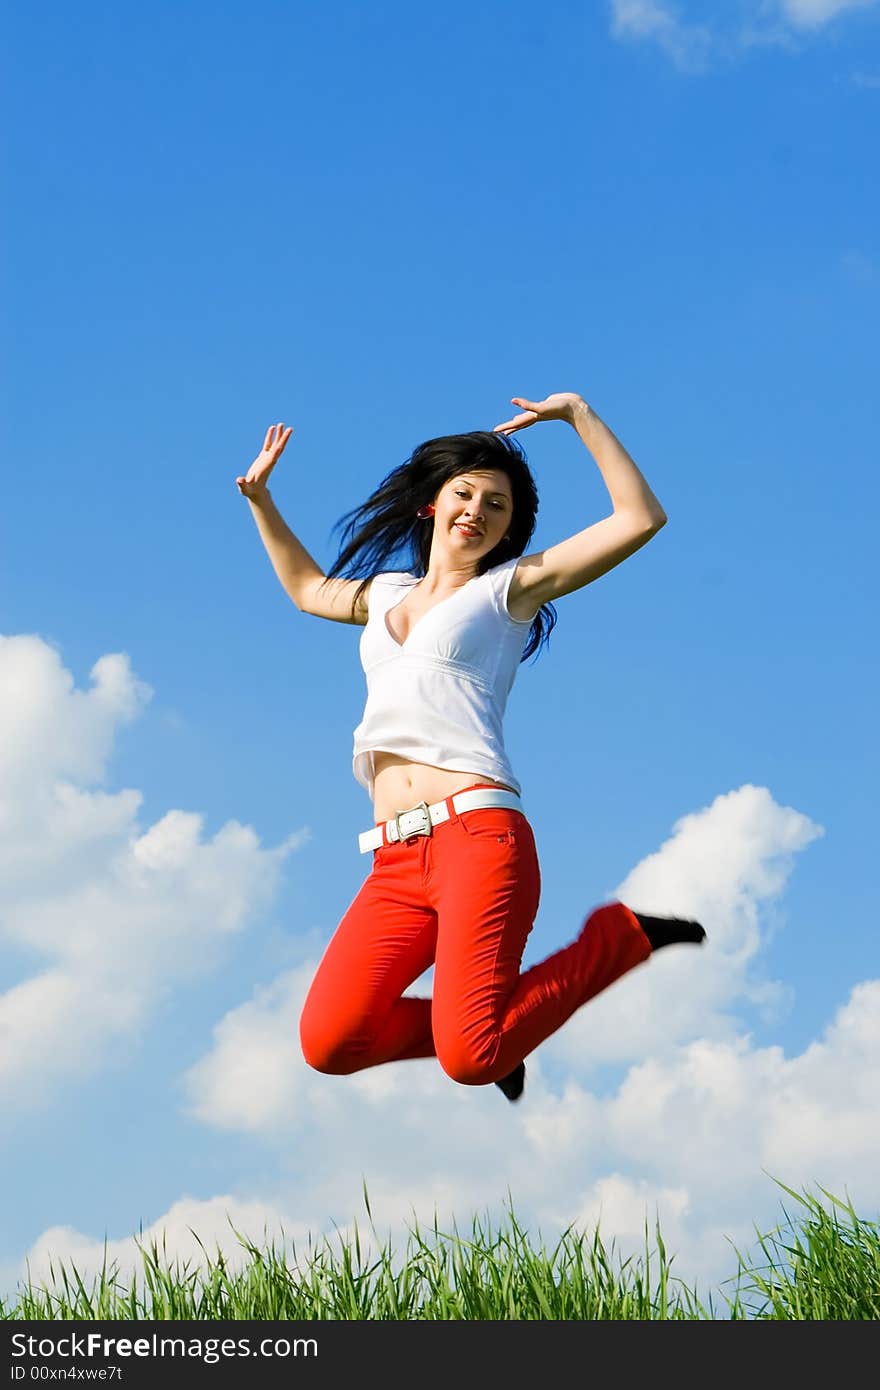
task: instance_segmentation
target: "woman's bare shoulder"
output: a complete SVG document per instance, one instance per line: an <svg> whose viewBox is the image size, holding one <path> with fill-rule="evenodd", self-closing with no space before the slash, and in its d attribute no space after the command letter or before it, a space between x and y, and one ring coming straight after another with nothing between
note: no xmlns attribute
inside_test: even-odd
<svg viewBox="0 0 880 1390"><path fill-rule="evenodd" d="M520 556L514 569L507 592L507 610L511 618L521 622L532 621L543 604L530 582L534 573L529 563L534 561L536 556Z"/></svg>

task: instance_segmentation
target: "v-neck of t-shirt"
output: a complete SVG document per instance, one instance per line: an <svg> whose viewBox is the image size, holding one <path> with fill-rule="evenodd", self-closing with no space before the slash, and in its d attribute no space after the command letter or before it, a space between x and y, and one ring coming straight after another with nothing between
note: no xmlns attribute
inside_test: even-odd
<svg viewBox="0 0 880 1390"><path fill-rule="evenodd" d="M396 647L400 650L404 649L418 627L439 607L460 595L477 576L474 577L456 590L433 603L414 623L403 642L398 641L388 625L388 618L391 612L400 607L412 591L421 580L416 579L402 599L384 612L383 623L387 634Z"/></svg>

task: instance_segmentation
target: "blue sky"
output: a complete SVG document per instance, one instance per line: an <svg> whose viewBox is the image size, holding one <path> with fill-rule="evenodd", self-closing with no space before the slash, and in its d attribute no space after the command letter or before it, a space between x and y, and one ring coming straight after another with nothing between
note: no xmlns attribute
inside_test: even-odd
<svg viewBox="0 0 880 1390"><path fill-rule="evenodd" d="M62 1257L99 1265L104 1239L125 1268L137 1229L165 1231L169 1249L191 1252L187 1226L234 1249L226 1215L255 1237L280 1225L293 1237L366 1227L363 1180L380 1230L402 1240L412 1218L502 1211L508 1186L522 1222L547 1234L578 1221L638 1250L656 1211L679 1274L706 1287L736 1270L730 1249L781 1218L774 1176L796 1188L820 1183L876 1214L880 981L873 883L876 745L876 325L880 265L874 156L880 94L880 4L832 0L449 6L434 14L400 4L94 5L14 7L7 28L5 195L5 481L0 574L1 1036L6 1208L0 1238L0 1289ZM326 569L338 553L333 525L424 439L506 420L511 396L579 391L627 445L670 518L653 542L598 582L561 600L550 647L520 670L507 715L508 746L538 843L544 890L525 965L572 939L589 910L614 896L645 910L700 916L710 936L703 952L666 952L594 1001L532 1056L525 1102L454 1084L428 1060L337 1079L310 1073L298 1052L298 1011L322 950L369 868L356 849L372 807L351 773L351 736L364 704L357 629L299 614L278 584L236 483L275 420L295 427L271 488L286 521ZM594 460L571 429L557 421L519 433L541 493L536 550L608 515L610 503Z"/></svg>

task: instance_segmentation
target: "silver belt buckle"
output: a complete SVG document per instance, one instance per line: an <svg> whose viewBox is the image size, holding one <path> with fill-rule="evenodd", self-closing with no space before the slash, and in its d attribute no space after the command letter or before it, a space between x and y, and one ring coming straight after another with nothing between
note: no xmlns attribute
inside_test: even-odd
<svg viewBox="0 0 880 1390"><path fill-rule="evenodd" d="M393 819L397 831L398 841L402 843L405 839L418 835L432 836L433 828L428 803L423 801L405 811L396 813ZM423 811L424 823L409 831L404 835L401 829L400 822L401 816L410 815L419 811Z"/></svg>

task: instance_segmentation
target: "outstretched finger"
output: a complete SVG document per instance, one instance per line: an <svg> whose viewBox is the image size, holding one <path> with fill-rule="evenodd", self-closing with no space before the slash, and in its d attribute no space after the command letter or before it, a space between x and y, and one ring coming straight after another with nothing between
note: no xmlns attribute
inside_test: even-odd
<svg viewBox="0 0 880 1390"><path fill-rule="evenodd" d="M534 412L525 412L516 416L512 419L504 422L495 427L495 432L511 433L535 423L537 416Z"/></svg>
<svg viewBox="0 0 880 1390"><path fill-rule="evenodd" d="M277 461L277 459L283 451L293 427L289 427L281 434L282 426L277 427L279 431L273 442L270 452L273 457L273 461Z"/></svg>

